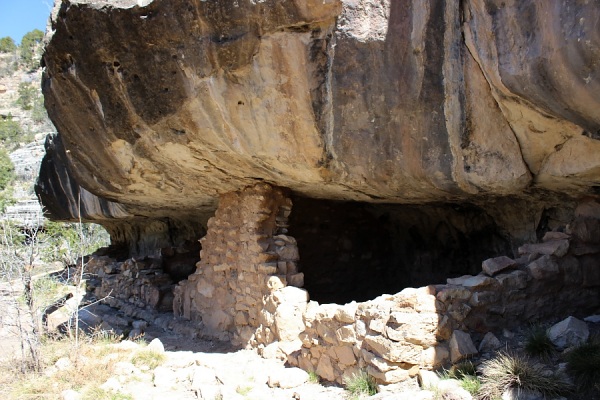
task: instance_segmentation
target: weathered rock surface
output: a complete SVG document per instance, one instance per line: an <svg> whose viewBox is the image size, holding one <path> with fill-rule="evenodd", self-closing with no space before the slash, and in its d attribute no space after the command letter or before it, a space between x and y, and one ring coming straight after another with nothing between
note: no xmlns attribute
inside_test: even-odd
<svg viewBox="0 0 600 400"><path fill-rule="evenodd" d="M600 15L598 3L479 0L446 2L342 0L310 1L124 1L116 2L74 0L57 2L45 55L43 87L48 111L60 134L54 153L49 151L37 190L51 214L59 219L76 218L75 200L81 192L90 219L156 215L181 220L213 211L217 196L263 180L310 197L395 203L475 200L501 195L534 195L550 189L573 195L594 191L600 169L600 81L595 63L600 54L600 36L594 24ZM143 234L119 231L115 236Z"/></svg>
<svg viewBox="0 0 600 400"><path fill-rule="evenodd" d="M551 327L548 332L548 336L554 345L561 349L582 344L586 342L590 334L586 323L576 318L570 316L567 318Z"/></svg>

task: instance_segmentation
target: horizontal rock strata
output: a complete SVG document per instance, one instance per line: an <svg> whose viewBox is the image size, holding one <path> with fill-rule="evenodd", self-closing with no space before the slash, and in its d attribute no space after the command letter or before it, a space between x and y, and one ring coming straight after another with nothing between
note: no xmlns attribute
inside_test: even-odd
<svg viewBox="0 0 600 400"><path fill-rule="evenodd" d="M49 114L61 135L67 172L86 191L121 205L99 208L107 220L123 214L210 214L218 196L264 180L310 197L400 203L459 201L509 195L538 194L547 189L575 196L594 192L599 170L600 84L595 66L600 47L600 39L594 25L600 14L597 2L575 4L528 1L397 2L360 0L294 1L206 1L158 0L140 2L58 1L44 58L43 89ZM50 171L40 176L40 192L52 215L62 219L61 209L74 219L73 194L63 186L49 185ZM46 168L62 169L66 166L46 161Z"/></svg>

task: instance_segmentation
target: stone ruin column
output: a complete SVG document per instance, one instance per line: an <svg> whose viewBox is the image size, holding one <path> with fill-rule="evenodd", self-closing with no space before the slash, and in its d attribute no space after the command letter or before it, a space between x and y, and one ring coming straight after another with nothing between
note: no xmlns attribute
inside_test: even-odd
<svg viewBox="0 0 600 400"><path fill-rule="evenodd" d="M298 273L297 264L299 256L295 239L287 235L288 219L293 204L283 190L266 184L259 184L221 197L214 217L209 220L207 234L202 240L201 261L197 263L197 271L175 288L174 314L199 323L200 334L224 340L231 340L235 344L247 347L260 347L281 339L277 327L277 320L286 325L284 338L296 336L304 329L302 314L308 300L308 293L290 286L304 286L303 273ZM299 305L296 309L286 302L286 310L276 311L283 296L292 296Z"/></svg>

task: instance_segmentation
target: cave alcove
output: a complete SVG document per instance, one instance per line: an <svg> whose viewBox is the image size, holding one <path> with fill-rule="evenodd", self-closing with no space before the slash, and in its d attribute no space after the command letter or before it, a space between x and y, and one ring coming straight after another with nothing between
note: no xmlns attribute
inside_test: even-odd
<svg viewBox="0 0 600 400"><path fill-rule="evenodd" d="M472 205L401 205L330 201L294 196L294 207L290 217L290 233L297 241L300 255L299 270L304 273L304 288L309 292L311 299L323 303L335 303L342 304L353 301L367 301L380 295L396 293L407 287L419 287L431 284L442 284L449 278L470 274L477 275L481 270L481 262L487 258L504 254L511 254L510 242L490 216L482 208Z"/></svg>

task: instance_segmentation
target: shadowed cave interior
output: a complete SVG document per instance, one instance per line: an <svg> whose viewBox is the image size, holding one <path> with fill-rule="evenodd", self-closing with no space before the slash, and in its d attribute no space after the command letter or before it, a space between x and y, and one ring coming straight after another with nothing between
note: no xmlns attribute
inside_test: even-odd
<svg viewBox="0 0 600 400"><path fill-rule="evenodd" d="M483 259L503 254L511 254L510 242L500 231L491 217L478 207L469 205L432 205L424 206L384 205L323 200L294 197L294 207L290 217L290 233L297 241L300 255L299 270L304 273L305 287L308 291L311 299L323 303L335 303L342 304L353 301L367 301L385 293L390 294L396 293L405 288L445 283L447 278L480 273Z"/></svg>

